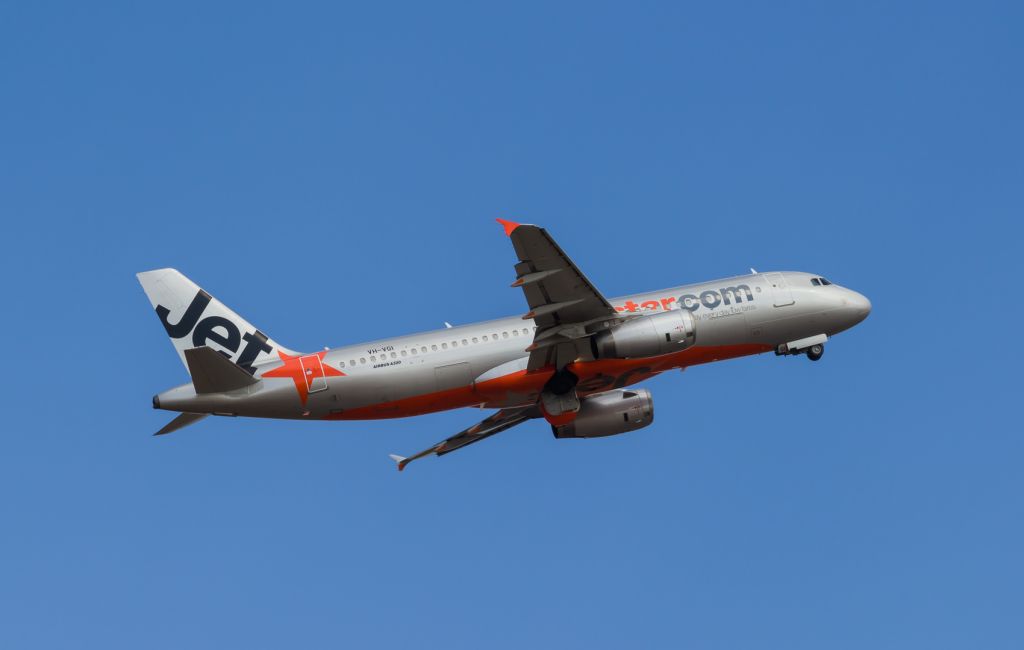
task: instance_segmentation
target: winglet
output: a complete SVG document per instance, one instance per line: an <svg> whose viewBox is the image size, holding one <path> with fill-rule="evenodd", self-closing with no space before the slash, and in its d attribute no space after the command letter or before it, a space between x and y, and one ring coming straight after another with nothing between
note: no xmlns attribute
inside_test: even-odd
<svg viewBox="0 0 1024 650"><path fill-rule="evenodd" d="M399 471L402 471L404 468L407 460L406 457L401 456L396 454L389 454L389 456L392 460L396 462Z"/></svg>
<svg viewBox="0 0 1024 650"><path fill-rule="evenodd" d="M511 236L512 232L522 224L511 221L499 218L497 218L496 221L503 226L505 234L508 236Z"/></svg>

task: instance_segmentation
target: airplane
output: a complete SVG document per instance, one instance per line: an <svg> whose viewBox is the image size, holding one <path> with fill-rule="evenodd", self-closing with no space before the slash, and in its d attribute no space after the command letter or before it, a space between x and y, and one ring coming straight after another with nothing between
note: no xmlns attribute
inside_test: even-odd
<svg viewBox="0 0 1024 650"><path fill-rule="evenodd" d="M556 438L598 438L638 430L654 422L651 391L634 385L665 371L766 352L821 360L826 340L862 322L872 310L868 298L810 272L771 272L750 274L608 299L593 285L544 228L498 218L518 257L512 287L522 289L529 310L523 315L441 329L309 353L296 352L277 343L176 270L167 268L136 275L191 377L191 381L153 396L152 407L181 413L154 435L166 435L211 415L339 421L406 417L465 407L496 409L492 414L460 432L409 457L391 455L399 470L427 454L442 456L533 419L545 419Z"/></svg>

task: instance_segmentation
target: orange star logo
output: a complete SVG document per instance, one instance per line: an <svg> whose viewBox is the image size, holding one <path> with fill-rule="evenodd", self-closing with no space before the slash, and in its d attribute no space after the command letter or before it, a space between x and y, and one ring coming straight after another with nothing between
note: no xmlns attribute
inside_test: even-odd
<svg viewBox="0 0 1024 650"><path fill-rule="evenodd" d="M326 388L326 377L347 376L342 372L322 362L327 350L304 356L290 356L278 350L278 354L285 364L277 368L264 372L260 377L265 378L292 378L303 406L307 403L309 393L323 389L319 387L314 387L314 383L319 381Z"/></svg>

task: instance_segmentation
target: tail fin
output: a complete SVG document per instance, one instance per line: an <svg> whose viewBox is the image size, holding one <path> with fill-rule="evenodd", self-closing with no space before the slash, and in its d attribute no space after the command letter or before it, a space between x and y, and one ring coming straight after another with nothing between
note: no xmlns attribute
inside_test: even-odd
<svg viewBox="0 0 1024 650"><path fill-rule="evenodd" d="M254 371L253 365L270 358L277 358L278 351L293 353L275 342L175 269L161 269L136 274L140 282L186 368L189 366L185 351L199 346L209 346L221 353L251 375Z"/></svg>

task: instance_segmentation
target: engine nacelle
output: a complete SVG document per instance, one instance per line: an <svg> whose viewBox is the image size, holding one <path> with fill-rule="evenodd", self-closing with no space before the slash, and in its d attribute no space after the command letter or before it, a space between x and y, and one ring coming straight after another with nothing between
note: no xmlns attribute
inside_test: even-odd
<svg viewBox="0 0 1024 650"><path fill-rule="evenodd" d="M615 435L639 429L647 426L653 422L653 402L650 392L646 389L620 389L584 397L579 411L574 421L565 425L551 427L556 438L591 438Z"/></svg>
<svg viewBox="0 0 1024 650"><path fill-rule="evenodd" d="M625 322L612 329L595 335L592 340L593 350L596 358L633 358L657 356L683 350L694 344L696 333L696 320L690 311L685 309L678 309L656 314L639 317Z"/></svg>

